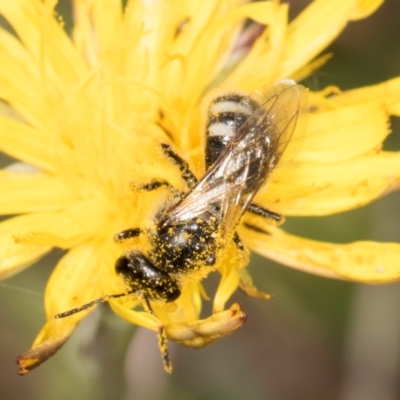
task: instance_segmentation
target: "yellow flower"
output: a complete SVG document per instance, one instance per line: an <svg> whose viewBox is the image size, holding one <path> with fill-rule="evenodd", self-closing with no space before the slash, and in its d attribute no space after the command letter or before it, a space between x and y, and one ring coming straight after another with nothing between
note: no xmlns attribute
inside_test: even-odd
<svg viewBox="0 0 400 400"><path fill-rule="evenodd" d="M131 0L123 11L120 0L73 0L75 22L71 39L54 13L55 0L15 0L0 3L0 11L17 34L0 28L0 89L3 102L0 109L0 150L23 162L0 171L1 198L0 209L1 215L14 215L0 224L0 277L4 279L24 269L56 247L68 250L56 267L48 283L45 295L46 322L29 351L19 357L20 373L24 374L54 354L70 336L79 322L92 308L58 319L54 315L79 307L105 295L124 293L130 290L114 270L115 261L129 246L147 253L146 238L139 237L125 247L112 241L113 235L127 228L150 229L159 210L171 200L172 192L164 188L145 192L139 188L155 179L167 181L179 190L187 191L178 167L160 151L160 143L169 143L198 178L204 174L204 146L202 134L203 96L210 89L251 91L281 78L303 79L327 60L326 56L315 58L343 29L349 21L366 17L381 4L381 0L316 0L292 22L288 24L288 6L277 1L263 1L249 4L240 0L187 1ZM255 197L258 204L286 216L327 215L361 206L399 187L400 177L400 154L381 150L382 143L389 132L388 115L400 115L400 78L377 85L342 93L336 87L309 94L311 112L305 141L299 155L275 171L268 185ZM225 310L225 303L239 286L250 295L268 297L256 289L245 269L246 259L234 256L235 246L231 244L220 258L221 282L213 298L213 316L199 321L204 293L198 276L184 284L181 296L173 303L152 302L153 315L144 303L145 311L134 309L142 303L140 296L130 295L108 300L112 309L125 320L159 332L165 357L165 338L192 347L201 347L232 332L244 323L245 315L236 304ZM240 226L237 232L250 249L289 266L323 276L374 283L396 281L400 276L400 245L396 243L359 242L342 245L318 242L290 235L266 220L259 231ZM256 39L248 52L237 44L249 30L242 31L247 18L267 27Z"/></svg>

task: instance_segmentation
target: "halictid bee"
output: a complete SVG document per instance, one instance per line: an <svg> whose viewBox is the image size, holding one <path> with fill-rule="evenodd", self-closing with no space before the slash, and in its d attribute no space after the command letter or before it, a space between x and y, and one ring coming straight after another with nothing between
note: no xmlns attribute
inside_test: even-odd
<svg viewBox="0 0 400 400"><path fill-rule="evenodd" d="M281 80L255 91L251 96L238 93L229 93L218 96L210 103L206 128L205 165L207 173L198 181L191 172L188 163L175 152L170 144L162 144L162 152L179 168L188 188L186 193L180 193L165 181L152 181L140 188L149 191L164 186L170 188L175 195L173 201L165 206L155 218L155 231L149 232L137 227L120 232L114 237L117 242L148 234L150 252L129 251L116 260L115 270L124 280L127 286L127 293L107 295L75 309L56 315L56 319L65 317L112 298L135 294L142 299L145 307L152 313L151 301L158 300L171 303L181 295L181 277L201 270L212 271L220 253L229 241L234 241L240 250L243 246L235 230L246 210L261 217L278 220L282 217L252 203L253 198L264 184L281 159L290 142L297 138L300 128L295 130L296 124L306 108L306 89L291 80ZM166 352L164 358L166 369L171 369Z"/></svg>

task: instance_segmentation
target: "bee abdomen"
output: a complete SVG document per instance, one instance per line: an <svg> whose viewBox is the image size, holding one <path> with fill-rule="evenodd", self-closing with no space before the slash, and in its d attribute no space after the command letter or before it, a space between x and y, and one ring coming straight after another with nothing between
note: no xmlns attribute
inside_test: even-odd
<svg viewBox="0 0 400 400"><path fill-rule="evenodd" d="M257 104L249 99L247 96L236 93L232 93L215 98L210 105L208 112L208 117L206 131L206 168L208 169L216 160L226 146L236 134L239 129L250 115L251 116Z"/></svg>

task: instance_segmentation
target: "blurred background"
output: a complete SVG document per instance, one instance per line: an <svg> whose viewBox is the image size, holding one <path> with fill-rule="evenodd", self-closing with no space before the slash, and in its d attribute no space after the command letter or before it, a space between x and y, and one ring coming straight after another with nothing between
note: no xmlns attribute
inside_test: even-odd
<svg viewBox="0 0 400 400"><path fill-rule="evenodd" d="M172 375L164 374L155 335L151 332L133 327L113 315L106 306L100 308L82 323L74 335L56 356L26 376L18 377L15 357L28 349L44 321L43 294L47 280L62 251L55 251L30 269L0 284L0 398L18 400L118 399L125 400L159 399L196 400L210 399L319 400L394 400L400 397L400 285L367 286L319 278L289 269L256 255L252 256L251 272L260 288L275 295L275 299L268 302L247 298L239 292L231 300L240 302L249 317L244 327L228 337L202 350L193 350L169 344L174 370ZM346 89L377 83L400 75L400 1L389 0L369 19L353 22L326 52L333 52L334 56L324 67L303 83L314 91L333 84ZM323 218L289 218L284 226L287 231L314 239L343 243L357 240L400 241L399 193L395 193L361 209ZM400 149L400 123L392 120L393 133L384 145L388 149ZM291 18L297 15L310 1L290 0ZM59 10L68 23L71 19L68 1L60 0ZM2 157L1 166L7 165L9 159ZM214 287L216 283L212 277L209 284Z"/></svg>

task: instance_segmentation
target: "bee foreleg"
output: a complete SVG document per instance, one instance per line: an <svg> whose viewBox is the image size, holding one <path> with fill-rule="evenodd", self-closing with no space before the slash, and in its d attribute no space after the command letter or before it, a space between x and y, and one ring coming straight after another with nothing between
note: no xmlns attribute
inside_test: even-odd
<svg viewBox="0 0 400 400"><path fill-rule="evenodd" d="M143 231L139 228L131 228L118 233L114 236L114 241L118 243L133 238L138 237L142 232Z"/></svg>

